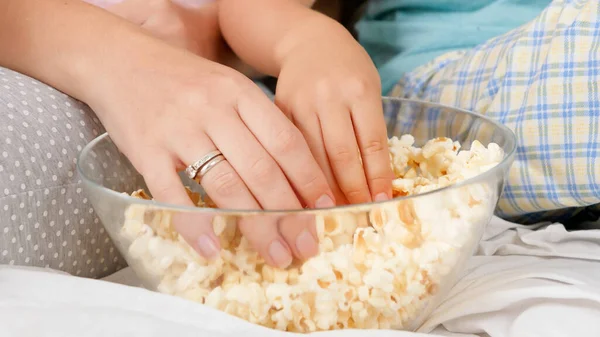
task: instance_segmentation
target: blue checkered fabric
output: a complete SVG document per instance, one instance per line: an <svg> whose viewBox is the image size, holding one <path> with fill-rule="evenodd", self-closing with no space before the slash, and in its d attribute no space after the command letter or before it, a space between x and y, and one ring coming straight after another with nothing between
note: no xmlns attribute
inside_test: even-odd
<svg viewBox="0 0 600 337"><path fill-rule="evenodd" d="M449 53L405 75L391 92L393 96L431 101L474 111L499 121L514 131L519 140L514 164L510 172L505 190L497 209L498 216L525 223L551 219L559 221L583 210L600 213L600 58L600 1L556 0L531 22L469 50Z"/></svg>

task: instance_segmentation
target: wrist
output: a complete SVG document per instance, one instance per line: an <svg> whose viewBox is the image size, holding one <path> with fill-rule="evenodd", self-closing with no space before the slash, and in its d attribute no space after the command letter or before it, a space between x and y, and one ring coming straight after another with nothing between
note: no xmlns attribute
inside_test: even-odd
<svg viewBox="0 0 600 337"><path fill-rule="evenodd" d="M330 55L329 49L341 41L349 39L354 40L351 34L339 23L326 17L320 15L312 20L307 20L303 25L292 31L282 38L275 48L275 58L279 71L289 59L300 54L304 54L303 51L310 50L312 55L319 54Z"/></svg>
<svg viewBox="0 0 600 337"><path fill-rule="evenodd" d="M121 63L128 61L127 57L119 50L124 46L131 45L132 41L145 35L137 27L103 10L78 0L4 0L0 16L0 64L40 80L68 94L89 104L94 97L94 92L105 77L117 70L111 68L120 65L116 58L121 58Z"/></svg>
<svg viewBox="0 0 600 337"><path fill-rule="evenodd" d="M79 99L91 106L95 105L127 78L129 69L142 62L144 57L150 57L142 53L153 53L146 47L162 43L148 34L139 27L129 22L104 11L91 15L87 25L91 27L84 32L74 34L70 41L63 44L63 51L54 61L47 64L54 69L47 69L47 74L58 88Z"/></svg>

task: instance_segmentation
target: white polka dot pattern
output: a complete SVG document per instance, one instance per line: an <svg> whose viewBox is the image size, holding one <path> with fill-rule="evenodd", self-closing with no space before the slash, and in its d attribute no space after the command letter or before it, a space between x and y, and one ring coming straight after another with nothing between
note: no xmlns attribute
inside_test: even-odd
<svg viewBox="0 0 600 337"><path fill-rule="evenodd" d="M98 119L85 105L42 83L12 71L0 67L0 150L0 242L0 264L26 265L51 268L86 277L103 277L125 266L125 262L120 256L103 228L82 188L80 180L76 172L76 157L84 145L105 131ZM120 175L116 166L111 174Z"/></svg>

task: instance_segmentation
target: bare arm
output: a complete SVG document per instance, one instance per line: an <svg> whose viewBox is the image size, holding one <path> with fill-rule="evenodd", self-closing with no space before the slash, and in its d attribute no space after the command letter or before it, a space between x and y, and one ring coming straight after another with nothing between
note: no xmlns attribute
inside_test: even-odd
<svg viewBox="0 0 600 337"><path fill-rule="evenodd" d="M99 84L102 78L101 69L109 69L120 64L127 63L126 53L140 41L148 38L134 26L100 9L77 0L1 0L0 5L0 65L10 68L43 81L79 99L86 101L93 98L87 79L93 78ZM129 31L134 34L125 34Z"/></svg>
<svg viewBox="0 0 600 337"><path fill-rule="evenodd" d="M94 110L115 143L143 176L154 198L158 201L192 207L192 203L176 172L197 160L198 156L219 149L227 159L201 178L203 187L219 207L237 209L299 209L303 203L312 207L331 207L334 201L326 179L297 128L281 113L250 80L231 69L199 57L184 49L174 47L144 33L142 29L104 11L76 0L0 0L0 64L33 76L89 104ZM287 231L281 233L280 221L272 221L268 227L261 218L260 231L241 229L251 244L272 265L284 268L292 261L292 253L301 258L307 258L315 254L318 247L313 235L314 224L310 221L292 220ZM182 214L173 218L173 223L190 245L207 258L218 255L219 243L213 231L210 220ZM258 228L249 220L244 228ZM308 233L311 237L302 234L302 241L297 244L300 233Z"/></svg>
<svg viewBox="0 0 600 337"><path fill-rule="evenodd" d="M223 35L231 47L242 60L264 73L274 76L278 75L282 61L290 51L294 49L299 42L320 35L325 31L334 32L344 30L342 26L324 15L310 9L315 0L256 0L252 1L234 0L219 0L219 19Z"/></svg>

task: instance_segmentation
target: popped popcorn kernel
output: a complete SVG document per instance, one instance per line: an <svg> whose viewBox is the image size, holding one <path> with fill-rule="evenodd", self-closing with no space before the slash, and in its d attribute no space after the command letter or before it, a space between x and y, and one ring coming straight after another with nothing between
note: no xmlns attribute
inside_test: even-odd
<svg viewBox="0 0 600 337"><path fill-rule="evenodd" d="M213 229L221 241L222 250L219 258L210 262L199 256L173 228L172 213L145 205L131 205L126 212L121 237L128 246L130 258L136 261L136 272L157 279L157 291L194 301L269 328L302 333L339 329L408 329L419 319L459 264L464 251L473 248L479 239L482 222L487 221L497 197L492 186L482 182L442 191L438 194L402 199L368 207L357 205L357 209L316 213L316 228L320 253L302 264L296 264L286 270L269 267L242 235L233 217L217 215L213 220ZM502 149L493 143L486 146L475 140L468 150L462 150L461 143L442 137L430 140L421 148L415 147L415 138L409 134L389 139L390 159L396 178L393 182L393 197L407 197L441 189L477 175L497 165L505 157ZM216 207L209 198L187 189L188 196L199 207ZM133 197L151 201L150 195L141 190L132 193Z"/></svg>

